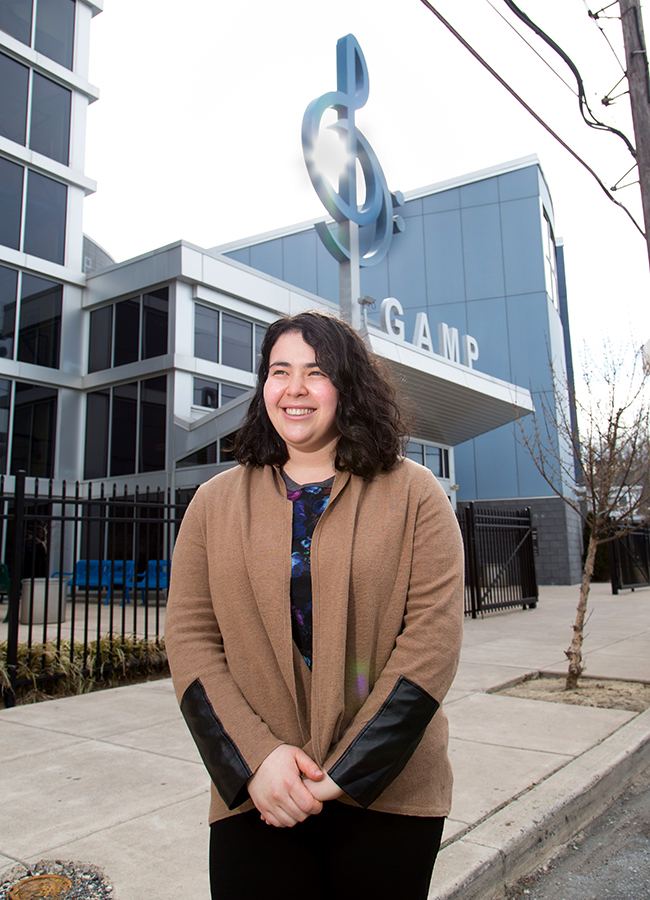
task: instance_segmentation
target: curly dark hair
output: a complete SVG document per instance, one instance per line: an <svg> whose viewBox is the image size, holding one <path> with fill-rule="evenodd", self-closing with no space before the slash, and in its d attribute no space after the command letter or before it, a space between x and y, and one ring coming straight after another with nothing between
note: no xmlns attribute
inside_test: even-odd
<svg viewBox="0 0 650 900"><path fill-rule="evenodd" d="M359 334L345 321L322 311L309 311L293 316L282 317L269 326L263 341L257 375L257 385L244 422L234 439L234 457L240 464L258 467L269 465L283 466L289 458L286 445L271 423L266 410L263 392L268 375L270 354L278 338L285 333L299 332L306 343L314 349L316 362L328 376L339 393L336 421L341 436L338 442L335 467L370 480L380 471L390 469L403 453L409 434L409 424L401 413L397 390L387 367L379 357L369 351Z"/></svg>

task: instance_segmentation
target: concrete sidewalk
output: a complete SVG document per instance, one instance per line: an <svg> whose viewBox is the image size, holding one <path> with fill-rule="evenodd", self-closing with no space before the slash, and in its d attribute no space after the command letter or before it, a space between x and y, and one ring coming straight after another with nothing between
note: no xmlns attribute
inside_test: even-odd
<svg viewBox="0 0 650 900"><path fill-rule="evenodd" d="M451 751L456 780L454 803L431 887L430 900L489 900L602 810L625 786L632 774L650 761L650 715L496 696L487 692L532 671L565 672L564 650L569 641L579 587L542 587L538 609L494 614L482 620L467 621L460 669L445 706L451 725ZM100 866L115 886L115 900L174 900L178 895L207 900L208 786L205 771L178 711L170 681L159 681L0 711L0 873L19 862L46 859L75 860ZM607 584L592 587L586 647L587 675L650 681L650 588L613 597Z"/></svg>

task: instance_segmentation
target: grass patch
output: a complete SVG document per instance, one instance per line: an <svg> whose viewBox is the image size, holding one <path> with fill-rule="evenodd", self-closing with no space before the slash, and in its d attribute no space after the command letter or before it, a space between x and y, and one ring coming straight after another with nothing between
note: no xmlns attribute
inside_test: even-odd
<svg viewBox="0 0 650 900"><path fill-rule="evenodd" d="M169 672L163 638L147 639L133 635L109 635L88 643L66 640L18 646L16 703L23 704L61 697L78 695L102 689L169 676ZM7 665L7 640L0 643L0 687L4 692L11 687Z"/></svg>

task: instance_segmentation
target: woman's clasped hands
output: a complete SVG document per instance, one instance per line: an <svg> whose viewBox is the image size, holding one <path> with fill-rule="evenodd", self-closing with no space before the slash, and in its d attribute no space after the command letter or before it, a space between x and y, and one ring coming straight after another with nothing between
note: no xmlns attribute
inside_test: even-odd
<svg viewBox="0 0 650 900"><path fill-rule="evenodd" d="M312 815L321 813L323 802L340 797L344 791L299 747L283 744L275 749L262 763L248 782L248 792L263 820L268 824L277 827L291 827Z"/></svg>

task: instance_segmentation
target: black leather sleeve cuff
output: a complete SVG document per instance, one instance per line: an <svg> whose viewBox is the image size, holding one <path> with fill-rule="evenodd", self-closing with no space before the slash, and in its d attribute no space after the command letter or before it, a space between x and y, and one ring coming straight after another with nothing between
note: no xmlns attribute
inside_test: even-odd
<svg viewBox="0 0 650 900"><path fill-rule="evenodd" d="M424 690L404 676L400 676L393 689L378 712L364 727L337 762L330 769L328 774L346 793L364 807L368 807L397 776L403 770L419 743L428 725L440 704Z"/></svg>
<svg viewBox="0 0 650 900"><path fill-rule="evenodd" d="M181 711L212 781L230 810L234 809L248 799L246 783L252 773L235 744L224 728L214 710L200 679L196 679L186 690L180 704Z"/></svg>

